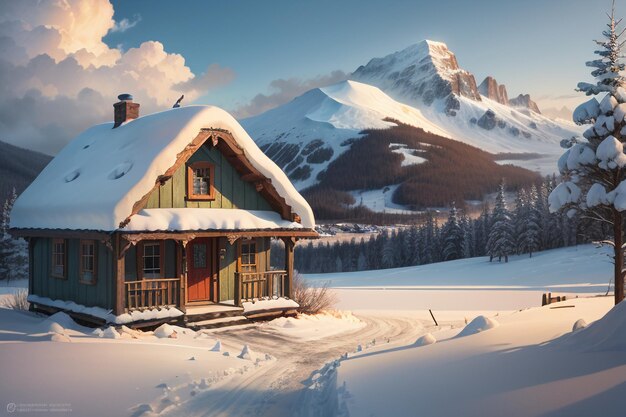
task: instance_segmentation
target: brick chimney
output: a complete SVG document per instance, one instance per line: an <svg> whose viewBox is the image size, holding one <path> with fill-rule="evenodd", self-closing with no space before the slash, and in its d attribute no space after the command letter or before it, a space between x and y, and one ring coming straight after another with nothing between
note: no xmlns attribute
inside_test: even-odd
<svg viewBox="0 0 626 417"><path fill-rule="evenodd" d="M117 128L123 123L129 120L135 119L139 117L139 111L140 103L133 103L133 98L131 94L121 94L117 97L120 101L114 104L114 124L113 128Z"/></svg>

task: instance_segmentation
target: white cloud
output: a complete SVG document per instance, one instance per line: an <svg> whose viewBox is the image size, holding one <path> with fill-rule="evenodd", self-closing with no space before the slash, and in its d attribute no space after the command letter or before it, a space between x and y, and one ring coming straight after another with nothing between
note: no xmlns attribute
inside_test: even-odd
<svg viewBox="0 0 626 417"><path fill-rule="evenodd" d="M124 51L120 48L111 48L101 40L106 34L117 27L132 27L137 22L117 23L113 20L113 7L108 0L61 0L40 2L36 0L4 0L0 17L0 139L21 146L53 154L81 131L92 124L112 120L112 106L118 93L130 92L141 105L141 113L145 114L170 107L183 92L187 104L211 89L231 81L235 75L230 69L211 64L202 75L195 75L186 64L183 55L167 52L163 44L157 41L148 41Z"/></svg>
<svg viewBox="0 0 626 417"><path fill-rule="evenodd" d="M139 15L135 15L133 19L131 20L127 18L124 18L118 22L115 22L114 26L110 29L111 32L115 32L119 33L124 32L132 28L138 24L141 20L141 16Z"/></svg>
<svg viewBox="0 0 626 417"><path fill-rule="evenodd" d="M295 78L273 80L270 84L271 94L257 94L249 103L242 105L234 111L235 116L239 118L244 118L256 115L276 107L288 102L294 98L313 88L328 86L347 79L348 75L344 71L336 70L328 74L319 76L306 80Z"/></svg>

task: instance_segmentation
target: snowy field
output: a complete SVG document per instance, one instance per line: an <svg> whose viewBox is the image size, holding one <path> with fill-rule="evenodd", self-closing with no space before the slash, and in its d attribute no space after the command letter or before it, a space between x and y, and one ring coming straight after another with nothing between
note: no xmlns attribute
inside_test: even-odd
<svg viewBox="0 0 626 417"><path fill-rule="evenodd" d="M507 264L490 264L483 258L410 268L366 272L358 274L332 274L340 311L213 330L194 331L168 326L149 332L135 332L122 327L95 330L79 326L62 313L49 317L0 308L0 355L4 369L0 377L0 404L15 404L17 416L42 415L40 409L61 416L338 416L473 416L517 415L540 416L585 415L601 402L608 403L626 393L625 343L607 350L606 329L596 326L577 332L584 341L568 336L578 318L590 324L612 308L612 297L596 297L593 293L605 293L611 267L605 250L589 245L535 254L532 261L525 257L515 257ZM564 288L574 298L560 305L574 306L562 308L540 307L540 293L547 288L557 292ZM0 284L0 299L26 283ZM427 309L432 309L438 323L436 327ZM576 404L586 413L571 413ZM319 283L325 276L308 276ZM461 331L471 335L456 338ZM593 350L586 347L599 343Z"/></svg>
<svg viewBox="0 0 626 417"><path fill-rule="evenodd" d="M404 206L392 202L392 198L395 191L400 185L390 185L380 189L352 191L350 193L355 200L354 207L361 206L361 205L375 212L383 212L391 214L409 214L415 212Z"/></svg>
<svg viewBox="0 0 626 417"><path fill-rule="evenodd" d="M612 266L608 247L598 248L594 244L589 244L534 253L531 259L527 255L511 256L508 263L491 262L485 257L472 258L413 267L345 273L317 274L306 274L306 279L315 284L327 282L334 288L354 287L376 289L397 288L428 290L437 289L489 289L500 290L505 289L558 291L563 292L605 292L612 274Z"/></svg>
<svg viewBox="0 0 626 417"><path fill-rule="evenodd" d="M579 320L590 323L602 317L612 305L612 297L576 299L556 305L561 308L540 307L490 318L481 317L467 326L465 336L457 329L445 329L416 340L415 344L390 348L375 346L352 355L338 363L338 367L321 372L315 402L323 410L324 399L337 399L336 409L327 408L328 415L371 416L478 416L482 417L499 416L624 416L621 400L626 394L626 338L624 334L626 305L622 305L604 320L572 333L573 325Z"/></svg>

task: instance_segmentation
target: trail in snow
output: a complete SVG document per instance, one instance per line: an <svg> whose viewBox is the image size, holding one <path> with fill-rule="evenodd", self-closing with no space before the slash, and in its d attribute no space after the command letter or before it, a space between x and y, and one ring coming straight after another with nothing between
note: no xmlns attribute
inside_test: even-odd
<svg viewBox="0 0 626 417"><path fill-rule="evenodd" d="M231 344L248 344L254 351L268 353L277 359L274 363L266 365L232 379L222 386L209 390L170 410L170 416L270 416L277 417L298 415L298 401L305 386L305 382L312 374L326 363L338 358L345 353L354 352L358 345L365 346L375 340L377 345L384 344L389 346L412 344L419 336L432 331L432 323L408 317L386 317L367 315L358 315L367 324L360 329L313 341L299 340L282 335L270 328L261 326L224 330L216 332L221 340ZM444 327L449 325L460 326L461 323L443 323Z"/></svg>

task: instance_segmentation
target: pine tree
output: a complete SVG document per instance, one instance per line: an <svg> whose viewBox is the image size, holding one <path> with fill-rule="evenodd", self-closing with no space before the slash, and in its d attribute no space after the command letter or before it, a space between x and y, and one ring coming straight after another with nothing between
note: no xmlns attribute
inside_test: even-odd
<svg viewBox="0 0 626 417"><path fill-rule="evenodd" d="M602 95L600 102L594 98L580 105L574 112L574 121L579 124L594 123L583 134L584 140L566 140L562 142L564 146L569 148L559 160L559 170L564 180L551 192L549 199L551 212L562 211L570 216L579 211L600 221L611 222L613 229L612 238L610 242L614 249L614 272L615 304L624 300L624 251L623 212L626 208L626 158L623 148L623 143L626 139L626 124L624 120L626 113L626 92L621 74L625 67L622 62L623 30L618 29L621 19L616 21L614 7L602 39L595 41L600 48L594 52L600 58L587 62L587 66L594 68L591 74L595 79L595 83L578 83L578 90L588 95Z"/></svg>
<svg viewBox="0 0 626 417"><path fill-rule="evenodd" d="M487 252L486 250L490 227L491 221L488 205L487 207L486 203L483 207L483 210L480 217L476 220L474 230L475 228L475 249L474 256L484 256Z"/></svg>
<svg viewBox="0 0 626 417"><path fill-rule="evenodd" d="M436 225L432 214L429 210L426 215L424 226L419 231L420 236L420 240L422 243L422 249L420 256L421 264L428 264L432 263L436 261L435 250L436 243L435 245Z"/></svg>
<svg viewBox="0 0 626 417"><path fill-rule="evenodd" d="M453 260L462 258L463 252L463 232L458 217L458 213L454 202L453 202L449 212L449 216L447 221L443 226L441 234L443 252L442 254L443 260Z"/></svg>
<svg viewBox="0 0 626 417"><path fill-rule="evenodd" d="M14 203L17 198L15 188L12 193L3 205L2 217L0 220L0 279L28 279L28 243L21 238L14 239L9 232L10 222L10 214Z"/></svg>
<svg viewBox="0 0 626 417"><path fill-rule="evenodd" d="M474 222L471 222L469 218L464 215L461 221L461 226L463 233L462 256L464 258L469 258L474 256L475 248L475 231Z"/></svg>
<svg viewBox="0 0 626 417"><path fill-rule="evenodd" d="M540 241L540 215L536 205L538 198L537 187L533 184L526 197L523 224L522 224L519 232L520 248L523 253L529 253L529 257L532 257L532 254L540 249L541 242Z"/></svg>
<svg viewBox="0 0 626 417"><path fill-rule="evenodd" d="M395 231L393 231L390 237L385 233L381 233L385 236L383 238L382 257L382 268L393 268L394 266L395 258L394 249Z"/></svg>
<svg viewBox="0 0 626 417"><path fill-rule="evenodd" d="M525 247L524 234L529 213L528 204L528 198L524 189L522 188L518 190L515 202L515 209L513 213L513 226L515 233L516 242L515 247L515 253L525 253Z"/></svg>
<svg viewBox="0 0 626 417"><path fill-rule="evenodd" d="M508 262L508 256L514 252L515 243L512 220L506 205L504 187L504 183L501 183L496 199L493 211L492 218L493 223L490 231L487 246L487 252L490 257L490 261L497 256L500 262L504 258L505 262Z"/></svg>

